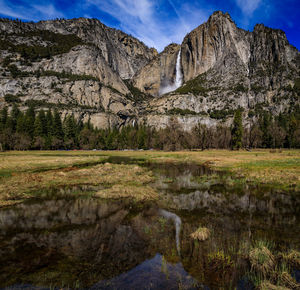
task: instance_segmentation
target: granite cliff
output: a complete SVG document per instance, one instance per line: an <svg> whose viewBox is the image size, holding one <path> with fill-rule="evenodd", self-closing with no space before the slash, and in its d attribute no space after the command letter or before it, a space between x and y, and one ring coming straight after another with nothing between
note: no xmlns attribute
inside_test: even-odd
<svg viewBox="0 0 300 290"><path fill-rule="evenodd" d="M44 21L26 23L4 19L0 19L0 108L17 101L24 110L31 102L41 108L58 107L63 116L73 113L78 119L89 120L98 128L118 127L138 121L157 127L166 127L170 119L176 115L187 131L199 122L213 127L221 122L230 125L233 113L238 107L243 109L245 123L249 123L259 110L266 110L275 115L290 112L299 104L300 70L300 53L296 48L289 44L284 32L266 27L262 24L257 24L252 32L238 28L228 13L217 11L204 23L185 36L181 44L171 44L158 54L156 50L148 47L135 38L124 33L106 26L96 19L80 19ZM181 78L180 87L174 83L180 72Z"/></svg>

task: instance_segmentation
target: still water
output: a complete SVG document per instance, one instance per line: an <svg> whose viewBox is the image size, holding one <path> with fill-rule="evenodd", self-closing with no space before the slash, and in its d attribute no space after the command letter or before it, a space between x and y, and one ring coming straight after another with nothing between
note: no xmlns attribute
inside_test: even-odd
<svg viewBox="0 0 300 290"><path fill-rule="evenodd" d="M161 194L158 202L137 203L127 200L108 201L91 198L59 198L40 201L32 201L0 210L0 287L8 289L185 289L252 289L254 285L248 280L249 262L244 257L251 244L256 240L264 240L271 241L276 251L286 251L290 249L300 249L300 194L280 192L274 189L260 186L241 185L228 187L205 177L220 174L194 164L173 164L147 164L157 177L156 183L152 184ZM200 226L206 226L211 232L210 238L203 242L195 241L189 236ZM108 162L132 162L126 159L112 159ZM293 273L299 282L299 269L294 268ZM67 191L79 191L78 187Z"/></svg>

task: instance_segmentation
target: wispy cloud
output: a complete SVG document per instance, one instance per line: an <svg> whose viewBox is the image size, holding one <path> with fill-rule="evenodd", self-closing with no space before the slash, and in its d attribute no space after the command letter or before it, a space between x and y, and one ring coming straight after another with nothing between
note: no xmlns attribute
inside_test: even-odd
<svg viewBox="0 0 300 290"><path fill-rule="evenodd" d="M14 18L17 18L25 20L33 20L50 19L55 18L64 17L64 14L56 9L53 4L43 4L43 3L36 5L38 4L24 3L23 5L13 4L15 3L10 3L7 1L0 0L0 14L3 15Z"/></svg>
<svg viewBox="0 0 300 290"><path fill-rule="evenodd" d="M260 0L235 0L237 5L241 9L245 16L252 16L253 12L258 8L262 1Z"/></svg>
<svg viewBox="0 0 300 290"><path fill-rule="evenodd" d="M64 14L60 12L51 4L47 5L33 5L32 8L36 10L37 14L39 14L43 16L43 17L50 18L57 18L64 17Z"/></svg>
<svg viewBox="0 0 300 290"><path fill-rule="evenodd" d="M135 36L149 46L155 47L160 51L167 45L172 42L180 43L185 35L187 33L193 28L203 22L209 16L199 9L189 9L188 4L177 9L172 0L168 0L170 5L174 9L173 13L174 17L170 17L170 15L164 17L159 9L159 0L110 0L106 1L98 0L86 0L88 5L92 5L98 9L110 15L120 23L120 29Z"/></svg>

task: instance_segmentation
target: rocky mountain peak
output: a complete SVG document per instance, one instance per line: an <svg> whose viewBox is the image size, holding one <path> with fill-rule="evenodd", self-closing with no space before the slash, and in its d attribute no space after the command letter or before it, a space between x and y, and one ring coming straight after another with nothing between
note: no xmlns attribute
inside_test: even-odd
<svg viewBox="0 0 300 290"><path fill-rule="evenodd" d="M288 43L285 33L280 30L268 28L262 24L257 24L252 32L238 28L228 13L216 11L202 24L186 35L181 44L171 43L159 54L154 48L150 48L137 39L119 30L108 27L96 19L79 18L50 20L33 23L0 19L0 107L9 104L9 100L18 100L25 110L27 102L34 102L43 107L57 104L65 109L63 114L75 113L84 120L89 119L98 127L120 126L135 121L141 122L158 127L165 127L173 114L180 114L179 120L187 131L198 122L211 126L216 126L220 119L229 123L233 111L240 107L245 111L266 110L271 111L275 115L298 106L300 57L299 51Z"/></svg>
<svg viewBox="0 0 300 290"><path fill-rule="evenodd" d="M216 11L214 12L213 12L211 16L209 18L207 22L210 23L218 21L230 20L229 21L233 22L232 18L231 17L228 12L225 12L225 13L221 11Z"/></svg>

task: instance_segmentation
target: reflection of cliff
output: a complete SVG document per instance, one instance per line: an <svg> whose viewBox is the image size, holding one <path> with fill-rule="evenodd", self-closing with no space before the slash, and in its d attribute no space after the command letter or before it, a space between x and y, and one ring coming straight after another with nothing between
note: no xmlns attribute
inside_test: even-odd
<svg viewBox="0 0 300 290"><path fill-rule="evenodd" d="M98 201L92 199L45 201L37 203L21 204L10 209L0 210L0 286L28 283L32 285L62 285L73 287L77 283L83 287L89 287L103 280L109 281L115 277L131 279L130 273L140 273L140 268L151 272L156 266L155 275L169 267L169 271L177 271L183 275L190 275L200 282L213 288L238 278L238 273L229 265L219 269L216 265L222 265L222 261L218 263L208 257L221 250L235 260L235 253L250 243L252 239L262 238L275 239L292 247L299 244L297 217L291 206L298 204L290 199L279 195L270 197L270 201L258 200L247 194L241 196L232 194L228 196L199 191L191 194L183 195L164 194L164 205L168 200L168 207L161 211L155 204L134 204L119 201L111 202ZM211 237L207 242L196 243L189 237L200 225L208 227L212 233ZM176 222L179 218L181 222L180 232L176 231ZM235 261L236 265L242 266L242 261ZM176 237L179 241L179 247L176 246ZM250 209L257 212L253 216ZM157 252L160 258L158 263ZM151 267L147 268L149 261ZM227 269L226 273L221 269Z"/></svg>
<svg viewBox="0 0 300 290"><path fill-rule="evenodd" d="M300 201L294 199L293 196L285 194L273 193L272 192L264 197L257 197L250 192L250 190L246 190L242 193L218 193L213 190L193 190L193 192L186 194L181 194L175 195L171 193L165 193L162 197L163 199L171 208L179 210L187 210L189 211L203 209L210 213L221 213L228 214L234 212L255 213L259 213L271 215L282 215L280 216L288 215L299 216Z"/></svg>
<svg viewBox="0 0 300 290"><path fill-rule="evenodd" d="M136 209L128 204L119 202L109 203L90 200L71 200L67 201L59 200L40 203L18 205L13 209L4 210L0 211L0 266L2 270L0 276L0 286L9 285L16 283L29 283L42 285L40 268L46 277L45 283L59 283L64 277L70 285L74 282L75 276L80 273L80 280L86 285L90 285L104 278L111 278L133 268L148 258L152 257L158 252L168 252L174 254L174 259L178 261L176 250L175 235L175 229L174 225L161 217L156 208L144 208ZM15 269L21 269L19 273L15 274ZM51 272L51 277L46 276Z"/></svg>

